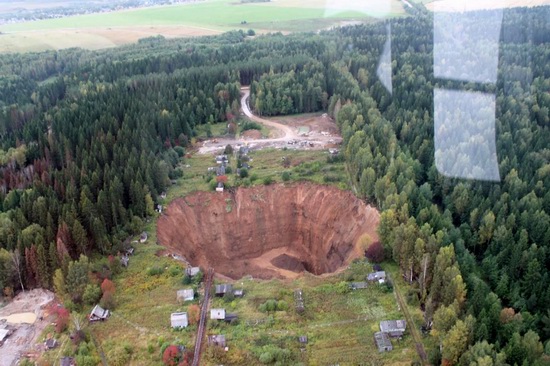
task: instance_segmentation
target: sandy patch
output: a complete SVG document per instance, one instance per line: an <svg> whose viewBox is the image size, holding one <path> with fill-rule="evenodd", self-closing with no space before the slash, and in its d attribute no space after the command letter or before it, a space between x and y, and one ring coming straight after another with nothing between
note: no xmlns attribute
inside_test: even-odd
<svg viewBox="0 0 550 366"><path fill-rule="evenodd" d="M14 314L4 317L0 317L0 320L6 320L8 323L13 324L19 324L23 323L32 324L36 321L37 317L35 313L30 313L26 312L28 313L20 313Z"/></svg>

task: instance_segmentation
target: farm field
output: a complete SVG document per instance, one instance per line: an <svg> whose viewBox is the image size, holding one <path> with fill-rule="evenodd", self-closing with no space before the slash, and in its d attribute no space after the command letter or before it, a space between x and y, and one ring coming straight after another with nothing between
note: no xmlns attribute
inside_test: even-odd
<svg viewBox="0 0 550 366"><path fill-rule="evenodd" d="M169 37L184 37L216 34L235 29L253 29L259 33L282 31L314 31L348 23L366 21L372 16L393 16L405 13L400 1L392 0L392 5L381 10L377 8L366 8L356 1L340 2L317 0L310 0L297 6L298 2L286 1L267 3L249 3L243 4L230 0L209 0L198 3L127 10L105 13L91 14L21 23L7 24L0 27L0 52L16 52L66 48L77 46L92 49L114 47L122 44L134 42L141 38L158 35Z"/></svg>

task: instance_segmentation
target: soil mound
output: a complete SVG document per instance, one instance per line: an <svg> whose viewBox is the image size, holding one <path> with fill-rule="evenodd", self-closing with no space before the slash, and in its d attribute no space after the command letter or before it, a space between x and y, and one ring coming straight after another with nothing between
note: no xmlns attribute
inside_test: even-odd
<svg viewBox="0 0 550 366"><path fill-rule="evenodd" d="M305 270L317 275L334 272L347 265L353 259L363 255L362 250L356 243L363 234L367 234L374 240L378 240L376 230L379 220L379 214L375 209L365 204L350 192L331 187L305 183L288 186L275 185L240 188L232 192L198 192L172 202L158 221L157 234L160 243L172 252L182 256L194 265L215 268L216 272L235 279L248 275L260 278L293 278Z"/></svg>

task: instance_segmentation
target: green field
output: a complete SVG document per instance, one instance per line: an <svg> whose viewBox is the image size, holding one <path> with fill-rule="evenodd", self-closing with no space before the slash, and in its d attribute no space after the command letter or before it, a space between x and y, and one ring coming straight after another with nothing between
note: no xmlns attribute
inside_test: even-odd
<svg viewBox="0 0 550 366"><path fill-rule="evenodd" d="M211 35L235 29L254 29L259 33L281 31L285 32L302 31L314 31L340 25L369 20L371 15L380 16L376 9L367 9L356 5L354 1L347 5L331 4L322 0L310 0L298 3L283 0L269 3L250 3L242 4L234 0L207 0L203 2L189 4L125 10L114 12L83 15L21 23L7 24L0 27L0 52L15 52L65 48L78 46L91 49L105 48L133 42L139 39L160 34L169 37ZM392 0L391 8L386 9L385 16L396 16L404 13L400 0Z"/></svg>

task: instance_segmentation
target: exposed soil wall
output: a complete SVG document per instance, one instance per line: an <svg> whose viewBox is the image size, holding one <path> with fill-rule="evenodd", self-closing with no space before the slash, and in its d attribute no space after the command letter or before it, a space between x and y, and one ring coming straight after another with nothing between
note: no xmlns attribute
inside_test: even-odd
<svg viewBox="0 0 550 366"><path fill-rule="evenodd" d="M160 243L174 253L181 255L194 265L214 267L217 273L236 279L248 274L260 278L270 278L274 277L291 278L306 270L315 274L334 272L363 254L356 241L366 232L373 240L378 240L376 230L379 220L379 215L376 209L366 205L349 191L342 191L334 187L305 183L290 186L274 185L237 189L234 193L198 192L172 202L158 221L157 234Z"/></svg>

